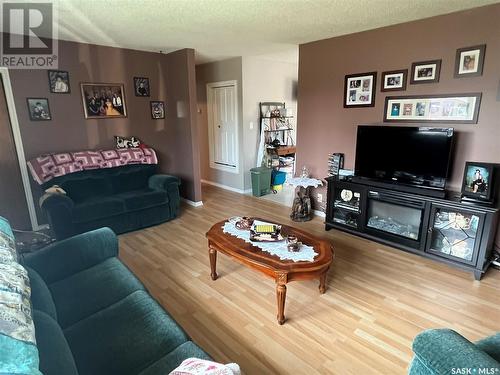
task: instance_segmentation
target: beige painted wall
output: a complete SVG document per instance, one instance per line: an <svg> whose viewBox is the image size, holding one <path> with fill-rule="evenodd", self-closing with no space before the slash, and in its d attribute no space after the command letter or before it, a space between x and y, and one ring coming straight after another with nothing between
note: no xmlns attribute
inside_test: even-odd
<svg viewBox="0 0 500 375"><path fill-rule="evenodd" d="M198 104L198 121L200 140L201 179L225 185L240 190L247 190L251 188L251 179L249 170L256 166L257 149L259 138L259 101L283 101L296 112L296 90L298 75L298 64L267 59L263 57L239 57L212 63L203 64L196 67L196 73ZM236 174L211 168L209 164L207 105L206 83L222 81L236 80L238 84L238 108L240 152L239 156L240 172Z"/></svg>
<svg viewBox="0 0 500 375"><path fill-rule="evenodd" d="M242 58L239 57L217 62L204 64L196 66L196 78L198 105L198 116L197 116L199 131L200 168L202 180L210 181L228 186L236 189L243 190L244 186L243 177L243 147L240 147L239 157L240 169L238 174L211 168L209 164L208 120L207 115L207 92L206 85L209 83L232 80L236 80L238 87L238 117L239 143L241 146L243 140L242 121Z"/></svg>
<svg viewBox="0 0 500 375"><path fill-rule="evenodd" d="M259 107L259 102L271 101L285 102L288 108L292 108L294 115L297 113L297 106L296 91L298 76L298 63L292 63L272 60L260 57L243 57L243 107L244 171L244 183L245 189L251 188L251 176L249 170L256 166L257 150L260 136ZM250 123L254 123L252 130Z"/></svg>

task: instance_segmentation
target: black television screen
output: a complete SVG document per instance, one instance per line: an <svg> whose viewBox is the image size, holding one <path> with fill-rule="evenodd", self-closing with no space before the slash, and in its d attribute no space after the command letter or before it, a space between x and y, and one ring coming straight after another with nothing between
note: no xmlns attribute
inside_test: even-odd
<svg viewBox="0 0 500 375"><path fill-rule="evenodd" d="M396 183L404 184L437 189L444 189L449 168L453 141L453 128L407 127L377 126L368 126L358 125L356 150L355 171L356 176Z"/></svg>

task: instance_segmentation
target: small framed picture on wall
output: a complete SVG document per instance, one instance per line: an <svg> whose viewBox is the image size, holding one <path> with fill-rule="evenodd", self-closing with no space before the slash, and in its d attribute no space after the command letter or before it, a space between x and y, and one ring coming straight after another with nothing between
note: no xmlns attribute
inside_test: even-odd
<svg viewBox="0 0 500 375"><path fill-rule="evenodd" d="M402 91L406 90L407 79L408 69L402 70L388 71L382 73L381 86L381 92L392 91Z"/></svg>
<svg viewBox="0 0 500 375"><path fill-rule="evenodd" d="M165 106L163 101L152 101L150 102L151 108L151 113L152 119L164 119L165 117Z"/></svg>
<svg viewBox="0 0 500 375"><path fill-rule="evenodd" d="M58 94L69 94L70 92L69 72L65 71L55 70L48 70L48 76L50 92Z"/></svg>
<svg viewBox="0 0 500 375"><path fill-rule="evenodd" d="M48 100L47 98L27 98L27 103L29 115L31 121L48 121L52 119Z"/></svg>
<svg viewBox="0 0 500 375"><path fill-rule="evenodd" d="M353 74L345 76L344 108L367 107L373 107L375 103L376 80L377 72L369 72L367 73Z"/></svg>
<svg viewBox="0 0 500 375"><path fill-rule="evenodd" d="M459 78L481 76L483 72L484 59L486 46L485 44L476 46L457 49L456 55L455 68L455 78Z"/></svg>
<svg viewBox="0 0 500 375"><path fill-rule="evenodd" d="M135 96L145 97L149 97L150 95L150 90L149 79L145 77L134 77L134 86Z"/></svg>
<svg viewBox="0 0 500 375"><path fill-rule="evenodd" d="M431 61L416 62L412 64L411 73L411 78L410 83L412 84L431 83L435 83L439 82L441 64L441 60L429 60Z"/></svg>

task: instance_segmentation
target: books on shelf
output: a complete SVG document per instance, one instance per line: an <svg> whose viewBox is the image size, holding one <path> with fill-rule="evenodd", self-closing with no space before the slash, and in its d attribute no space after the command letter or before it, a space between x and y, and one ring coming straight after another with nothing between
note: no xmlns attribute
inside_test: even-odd
<svg viewBox="0 0 500 375"><path fill-rule="evenodd" d="M330 153L328 156L328 176L334 176L339 175L340 168L341 169L343 169L344 165L344 154L342 153Z"/></svg>

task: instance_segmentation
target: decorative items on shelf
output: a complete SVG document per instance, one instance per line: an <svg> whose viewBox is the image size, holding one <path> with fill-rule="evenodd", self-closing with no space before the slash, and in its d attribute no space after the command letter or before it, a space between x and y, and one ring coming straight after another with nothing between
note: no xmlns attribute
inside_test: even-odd
<svg viewBox="0 0 500 375"><path fill-rule="evenodd" d="M376 80L377 72L370 72L364 73L345 75L344 98L344 108L363 107L373 107L375 104Z"/></svg>
<svg viewBox="0 0 500 375"><path fill-rule="evenodd" d="M344 154L342 153L330 153L328 156L328 176L340 175L339 174L340 169L343 169L344 165Z"/></svg>
<svg viewBox="0 0 500 375"><path fill-rule="evenodd" d="M439 82L441 65L441 59L437 60L434 60L418 62L413 63L411 69L411 84L430 83L434 83Z"/></svg>
<svg viewBox="0 0 500 375"><path fill-rule="evenodd" d="M473 124L477 123L482 93L468 93L466 94L454 94L432 95L386 97L385 101L384 118L384 122L420 122L459 123L469 123Z"/></svg>

